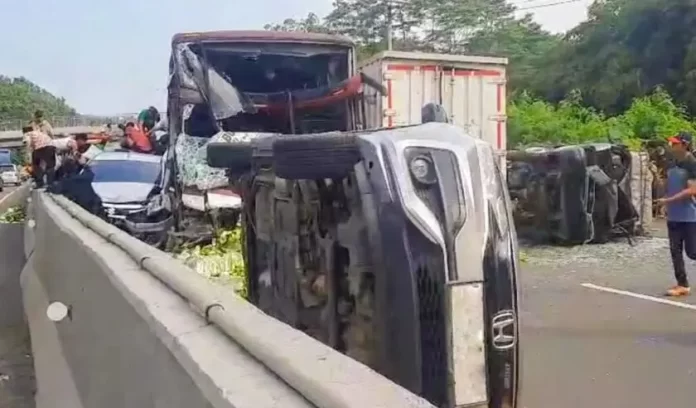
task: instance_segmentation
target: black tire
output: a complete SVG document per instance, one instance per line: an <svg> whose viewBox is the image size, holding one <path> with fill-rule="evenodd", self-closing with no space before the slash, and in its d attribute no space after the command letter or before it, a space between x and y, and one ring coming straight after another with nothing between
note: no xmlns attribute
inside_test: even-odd
<svg viewBox="0 0 696 408"><path fill-rule="evenodd" d="M353 171L355 164L360 161L361 157L356 136L351 134L323 134L319 135L296 135L280 137L273 142L273 159L275 174L281 178L292 180L339 179L347 176Z"/></svg>
<svg viewBox="0 0 696 408"><path fill-rule="evenodd" d="M208 166L215 168L228 169L233 173L240 173L248 171L251 169L252 162L253 148L250 142L237 142L233 143L223 142L212 142L207 145L206 153Z"/></svg>
<svg viewBox="0 0 696 408"><path fill-rule="evenodd" d="M440 105L435 103L428 103L422 107L421 113L422 119L422 123L436 122L441 123L449 123L449 119L447 113L444 108Z"/></svg>

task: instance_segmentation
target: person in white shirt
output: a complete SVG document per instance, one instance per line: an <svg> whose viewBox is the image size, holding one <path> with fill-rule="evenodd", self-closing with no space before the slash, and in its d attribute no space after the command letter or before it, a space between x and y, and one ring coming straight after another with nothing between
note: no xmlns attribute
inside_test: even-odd
<svg viewBox="0 0 696 408"><path fill-rule="evenodd" d="M82 155L89 147L87 134L81 133L71 137L66 137L53 140L53 145L55 148L59 163L59 175L60 177L75 173L86 163L87 158Z"/></svg>

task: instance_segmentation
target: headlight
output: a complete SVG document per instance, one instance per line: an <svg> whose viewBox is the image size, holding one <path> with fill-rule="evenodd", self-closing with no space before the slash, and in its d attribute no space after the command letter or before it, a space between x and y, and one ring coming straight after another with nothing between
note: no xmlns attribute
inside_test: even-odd
<svg viewBox="0 0 696 408"><path fill-rule="evenodd" d="M437 180L437 176L433 162L430 158L422 155L419 155L410 160L409 167L412 176L417 182L428 185L436 184Z"/></svg>
<svg viewBox="0 0 696 408"><path fill-rule="evenodd" d="M147 203L146 208L146 215L150 216L154 215L164 210L170 210L171 206L170 204L169 197L165 195L156 195Z"/></svg>

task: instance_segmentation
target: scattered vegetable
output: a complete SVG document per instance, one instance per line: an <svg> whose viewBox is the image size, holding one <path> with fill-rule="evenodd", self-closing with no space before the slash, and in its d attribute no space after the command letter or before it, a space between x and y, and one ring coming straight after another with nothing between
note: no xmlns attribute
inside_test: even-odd
<svg viewBox="0 0 696 408"><path fill-rule="evenodd" d="M529 256L526 251L522 250L520 250L519 255L519 262L522 263L528 263L529 260Z"/></svg>
<svg viewBox="0 0 696 408"><path fill-rule="evenodd" d="M246 298L246 271L242 251L241 229L237 228L232 230L222 230L217 233L211 244L192 247L185 247L175 256L187 265L202 275L214 281L232 285L239 295Z"/></svg>
<svg viewBox="0 0 696 408"><path fill-rule="evenodd" d="M0 216L0 223L8 224L11 223L24 223L26 216L24 208L20 206L16 206L10 208L2 214Z"/></svg>

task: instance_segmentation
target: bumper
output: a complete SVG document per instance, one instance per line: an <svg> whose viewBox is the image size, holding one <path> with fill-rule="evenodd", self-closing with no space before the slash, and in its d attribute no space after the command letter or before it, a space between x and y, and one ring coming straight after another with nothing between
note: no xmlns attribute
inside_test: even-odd
<svg viewBox="0 0 696 408"><path fill-rule="evenodd" d="M10 184L16 184L20 183L20 180L18 176L7 176L3 175L2 178L2 180L5 185Z"/></svg>
<svg viewBox="0 0 696 408"><path fill-rule="evenodd" d="M165 219L161 221L155 222L134 222L127 219L123 220L123 224L128 232L135 235L150 233L165 233L171 229L174 225L174 219L171 215Z"/></svg>
<svg viewBox="0 0 696 408"><path fill-rule="evenodd" d="M122 205L105 203L104 206L106 209L108 219L113 223L133 235L166 233L174 226L174 219L172 215L154 217L151 222L145 214L146 210L144 206L134 205Z"/></svg>
<svg viewBox="0 0 696 408"><path fill-rule="evenodd" d="M466 135L454 126L434 123L422 126L366 135L360 140L364 167L358 166L357 177L369 228L369 244L374 250L375 269L384 272L376 276L376 298L380 299L378 337L385 340L380 347L379 369L395 381L439 406L461 406L514 407L516 403L518 362L517 274L517 251L514 228L511 221L510 204L491 147ZM413 161L422 157L432 165L434 178L421 183L412 175ZM403 356L418 356L414 359L404 359Z"/></svg>

